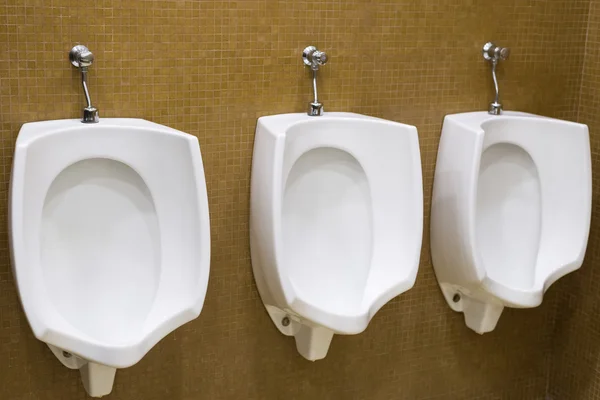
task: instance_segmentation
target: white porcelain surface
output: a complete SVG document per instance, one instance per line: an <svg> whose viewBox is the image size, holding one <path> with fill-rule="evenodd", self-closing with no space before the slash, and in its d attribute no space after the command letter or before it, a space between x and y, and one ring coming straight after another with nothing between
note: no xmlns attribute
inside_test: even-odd
<svg viewBox="0 0 600 400"><path fill-rule="evenodd" d="M295 335L299 353L312 360L325 357L333 333L354 334L362 332L376 312L389 300L412 287L417 273L422 235L422 179L417 131L415 127L351 113L328 113L321 117L310 117L304 114L288 114L263 117L258 120L253 157L250 225L253 270L262 299L273 320L283 334ZM289 326L281 323L286 316L290 321Z"/></svg>
<svg viewBox="0 0 600 400"><path fill-rule="evenodd" d="M36 337L49 345L61 362L70 368L81 368L83 380L92 396L110 393L115 368L124 368L135 364L162 338L181 325L197 317L201 311L208 283L210 256L210 236L207 194L199 146L196 138L170 128L139 119L103 119L97 124L83 124L75 119L24 124L17 139L11 181L10 206L10 237L14 272L25 313ZM111 381L102 386L93 380L96 375L101 382ZM62 351L71 352L73 357L63 358Z"/></svg>
<svg viewBox="0 0 600 400"><path fill-rule="evenodd" d="M438 281L450 306L455 310L464 312L468 326L480 333L493 330L504 306L515 307L535 307L541 303L545 290L559 278L581 267L586 248L591 216L591 167L588 129L585 125L516 112L506 112L501 116L491 116L483 111L445 116L438 153L432 201L431 240L432 259ZM452 301L457 292L461 297L460 301Z"/></svg>

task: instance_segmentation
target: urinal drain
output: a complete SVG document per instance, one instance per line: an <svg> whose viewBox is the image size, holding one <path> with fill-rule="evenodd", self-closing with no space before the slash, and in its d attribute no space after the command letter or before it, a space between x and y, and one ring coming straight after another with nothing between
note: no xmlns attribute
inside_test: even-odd
<svg viewBox="0 0 600 400"><path fill-rule="evenodd" d="M285 327L289 326L291 321L290 322L290 318L286 316L286 317L283 318L281 322L284 327Z"/></svg>
<svg viewBox="0 0 600 400"><path fill-rule="evenodd" d="M459 295L458 293L454 295L453 298L453 302L456 303L460 301L461 299L460 293Z"/></svg>
<svg viewBox="0 0 600 400"><path fill-rule="evenodd" d="M66 351L63 351L62 353L63 357L67 358L67 359L72 357L72 354Z"/></svg>

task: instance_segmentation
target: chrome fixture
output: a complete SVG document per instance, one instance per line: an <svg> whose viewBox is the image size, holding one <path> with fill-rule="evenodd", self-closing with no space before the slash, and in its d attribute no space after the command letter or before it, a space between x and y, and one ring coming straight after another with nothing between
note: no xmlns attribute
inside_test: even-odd
<svg viewBox="0 0 600 400"><path fill-rule="evenodd" d="M314 102L309 103L308 114L310 116L320 116L324 113L323 104L318 101L317 82L317 73L320 67L326 64L328 60L326 53L320 51L314 46L308 46L303 50L302 56L304 64L310 67L313 73L313 80Z"/></svg>
<svg viewBox="0 0 600 400"><path fill-rule="evenodd" d="M72 65L80 69L81 73L83 89L87 104L87 107L83 108L82 123L95 123L99 122L99 114L97 108L93 108L87 85L87 75L88 69L92 64L94 60L94 57L91 51L84 45L77 45L70 50L69 57Z"/></svg>
<svg viewBox="0 0 600 400"><path fill-rule="evenodd" d="M497 66L500 61L508 59L510 52L510 48L496 46L493 42L488 42L483 47L482 51L484 59L492 64L492 74L495 90L495 100L490 105L488 113L494 115L500 115L502 111L502 106L499 102L499 89L496 71Z"/></svg>

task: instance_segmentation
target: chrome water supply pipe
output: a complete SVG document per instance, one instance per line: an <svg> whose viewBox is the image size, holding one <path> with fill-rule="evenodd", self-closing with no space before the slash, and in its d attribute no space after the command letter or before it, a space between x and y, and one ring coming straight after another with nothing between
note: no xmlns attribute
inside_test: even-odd
<svg viewBox="0 0 600 400"><path fill-rule="evenodd" d="M497 70L497 66L500 61L508 59L510 52L509 48L497 46L492 42L488 42L483 47L482 51L484 59L490 62L492 67L492 75L495 91L495 100L489 105L488 113L492 115L500 115L502 111L502 104L499 103L499 88L496 71Z"/></svg>
<svg viewBox="0 0 600 400"><path fill-rule="evenodd" d="M320 51L314 46L308 46L303 51L302 56L304 64L310 67L313 75L312 81L314 97L313 102L309 103L308 114L310 116L320 116L324 113L323 104L319 102L318 98L317 83L317 75L319 68L327 63L328 57L326 53Z"/></svg>
<svg viewBox="0 0 600 400"><path fill-rule="evenodd" d="M78 45L73 47L69 53L70 62L81 71L81 77L82 85L87 106L83 108L81 123L95 123L99 122L99 114L98 109L93 106L92 103L87 84L87 75L88 69L92 64L94 60L94 57L91 51L84 45Z"/></svg>

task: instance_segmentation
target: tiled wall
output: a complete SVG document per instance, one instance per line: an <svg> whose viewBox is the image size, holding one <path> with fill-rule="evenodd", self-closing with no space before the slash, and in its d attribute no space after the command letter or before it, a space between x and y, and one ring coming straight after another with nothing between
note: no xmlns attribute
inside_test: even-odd
<svg viewBox="0 0 600 400"><path fill-rule="evenodd" d="M554 333L552 346L553 354L549 388L552 400L600 399L600 271L599 267L600 259L600 205L597 200L600 191L600 0L591 0L590 8L587 40L577 121L588 124L590 130L593 176L593 186L592 221L587 253L582 269L558 282L555 289L558 295L556 314L556 329Z"/></svg>
<svg viewBox="0 0 600 400"><path fill-rule="evenodd" d="M78 74L67 61L68 50L76 43L86 44L97 57L90 73L90 91L102 117L141 117L197 135L201 143L209 192L213 252L208 296L201 317L167 336L137 365L118 372L111 400L206 399L544 399L548 379L555 299L560 292L551 290L544 305L534 310L506 310L495 332L480 337L466 328L460 314L452 313L443 300L431 267L427 227L434 166L442 118L447 113L485 109L492 96L488 66L481 59L480 48L490 38L513 49L512 58L500 67L502 97L507 108L576 120L587 20L588 0L377 0L328 0L152 1L0 0L0 400L85 399L77 372L61 366L44 344L34 339L21 310L9 264L6 224L7 193L13 145L21 124L30 121L77 117L83 103ZM415 288L384 306L361 336L335 337L327 359L313 363L299 357L292 339L280 335L265 313L254 284L249 258L248 225L249 174L256 117L269 114L304 111L310 96L309 71L301 64L300 51L312 43L329 53L331 62L323 69L320 91L327 110L358 112L416 125L419 129L425 193L425 233L420 270ZM581 113L594 120L592 104ZM591 91L583 100L593 98L592 82L583 82Z"/></svg>

